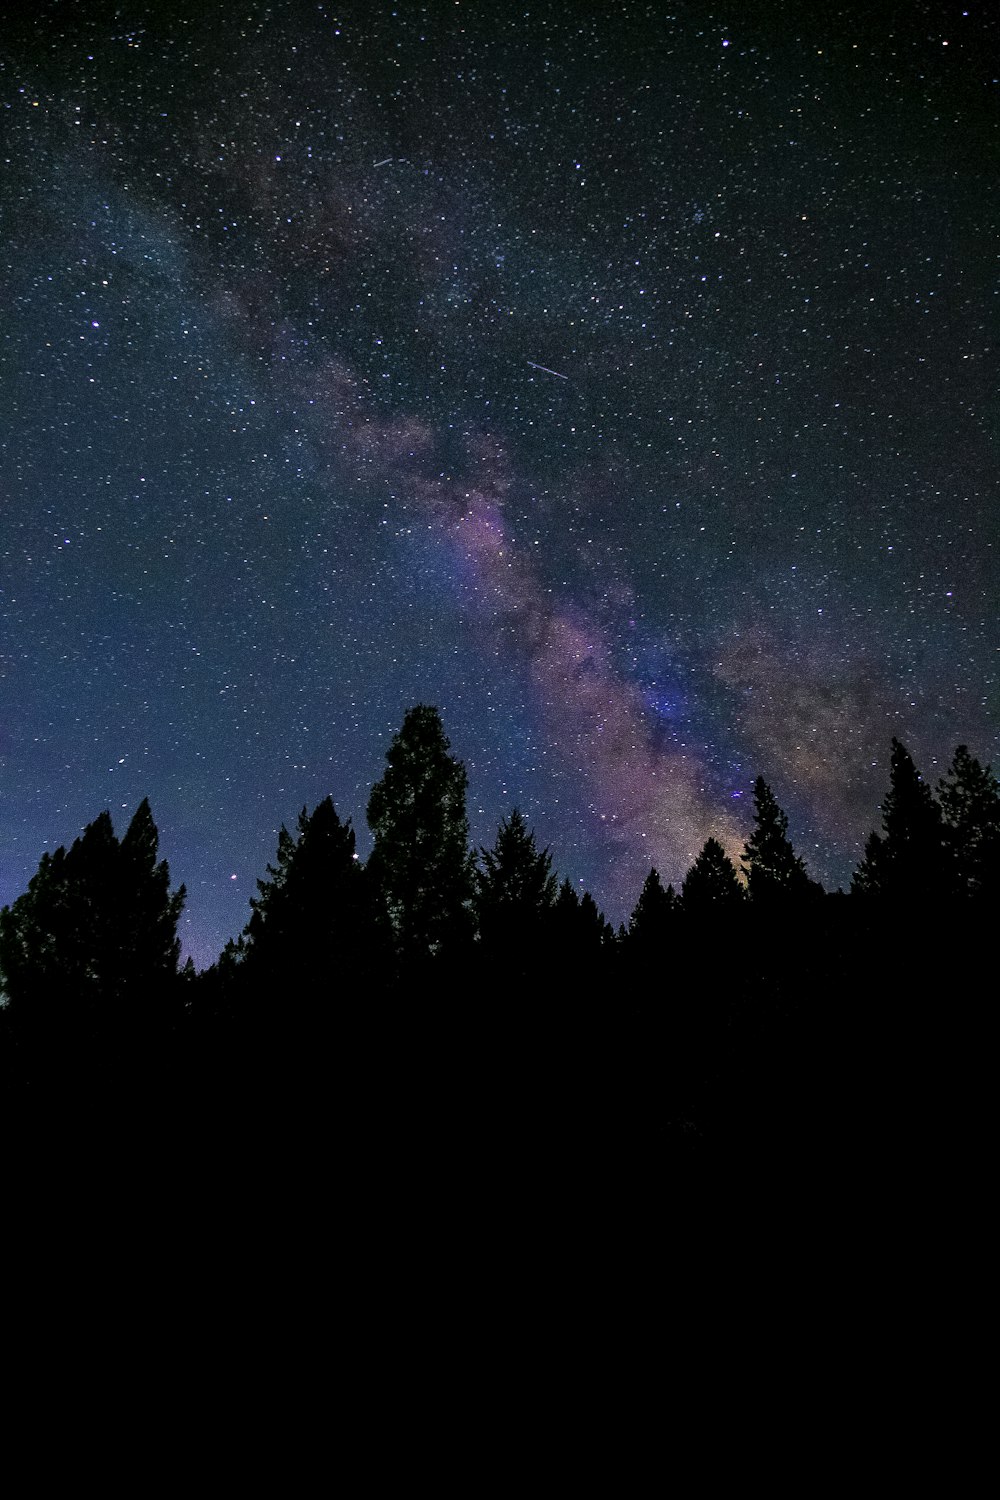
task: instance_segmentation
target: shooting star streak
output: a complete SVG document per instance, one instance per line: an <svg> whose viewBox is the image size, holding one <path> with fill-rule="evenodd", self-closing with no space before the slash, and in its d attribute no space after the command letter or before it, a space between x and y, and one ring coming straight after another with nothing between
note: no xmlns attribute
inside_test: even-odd
<svg viewBox="0 0 1000 1500"><path fill-rule="evenodd" d="M379 161L373 164L373 169L390 163L395 159L390 157Z"/></svg>
<svg viewBox="0 0 1000 1500"><path fill-rule="evenodd" d="M531 368L548 373L562 380L568 380L568 376L538 363L528 360L527 363Z"/></svg>

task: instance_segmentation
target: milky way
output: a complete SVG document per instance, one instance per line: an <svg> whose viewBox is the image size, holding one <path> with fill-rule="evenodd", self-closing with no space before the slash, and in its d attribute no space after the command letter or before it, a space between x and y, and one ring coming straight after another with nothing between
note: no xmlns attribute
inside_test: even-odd
<svg viewBox="0 0 1000 1500"><path fill-rule="evenodd" d="M709 834L738 855L757 774L771 781L810 870L830 885L844 884L877 817L894 734L933 780L962 741L984 760L997 757L996 389L997 23L992 5L858 7L649 5L621 4L193 6L41 4L7 22L0 55L0 202L4 222L0 562L0 903L20 893L40 858L108 806L119 828L148 794L175 880L186 882L185 946L204 964L240 926L281 824L330 793L368 848L363 812L392 734L413 702L434 702L469 773L469 814L478 844L518 805L565 873L621 921L652 864L676 884Z"/></svg>

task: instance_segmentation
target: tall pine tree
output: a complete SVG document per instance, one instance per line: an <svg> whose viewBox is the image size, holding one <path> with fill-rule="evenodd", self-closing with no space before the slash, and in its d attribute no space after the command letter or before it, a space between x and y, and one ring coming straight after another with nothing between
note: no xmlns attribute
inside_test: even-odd
<svg viewBox="0 0 1000 1500"><path fill-rule="evenodd" d="M109 813L103 811L70 846L44 854L26 892L0 914L0 974L13 1014L28 1030L71 1038L118 1038L117 1046L128 1047L128 1038L161 1027L179 1006L177 925L185 897L183 886L171 894L168 862L158 860L158 835L147 800L142 801L120 843L116 837Z"/></svg>
<svg viewBox="0 0 1000 1500"><path fill-rule="evenodd" d="M342 823L329 795L309 814L304 807L299 815L296 838L283 826L279 831L276 863L267 867L267 879L258 881L258 896L251 900L252 913L238 950L231 955L241 979L256 990L258 999L268 1006L292 983L298 992L318 997L353 988L361 979L369 986L383 974L388 938L387 925L380 920L371 880L356 857L355 834L350 819Z"/></svg>
<svg viewBox="0 0 1000 1500"><path fill-rule="evenodd" d="M972 756L964 744L956 749L951 766L939 785L939 799L944 819L946 843L956 895L980 898L1000 896L1000 786L989 765L984 766Z"/></svg>
<svg viewBox="0 0 1000 1500"><path fill-rule="evenodd" d="M898 739L892 738L889 790L882 804L882 834L872 831L866 843L865 854L851 881L852 894L899 902L929 904L950 894L951 880L941 808L917 769L909 752Z"/></svg>
<svg viewBox="0 0 1000 1500"><path fill-rule="evenodd" d="M409 710L386 755L387 770L371 791L366 815L375 840L367 868L386 906L401 962L410 963L456 948L471 936L474 853L470 848L466 802L467 776L463 764L451 755L438 709L418 704Z"/></svg>
<svg viewBox="0 0 1000 1500"><path fill-rule="evenodd" d="M746 877L748 895L752 902L785 905L790 901L798 901L821 894L821 887L808 876L803 860L796 855L787 834L788 820L767 782L759 776L754 784L755 828L745 846L741 863Z"/></svg>
<svg viewBox="0 0 1000 1500"><path fill-rule="evenodd" d="M745 892L735 867L719 841L709 837L683 880L681 895L683 910L686 915L716 915L739 908L744 900Z"/></svg>
<svg viewBox="0 0 1000 1500"><path fill-rule="evenodd" d="M166 860L158 860L159 837L148 799L144 798L137 809L121 842L118 863L120 887L117 923L120 959L119 980L125 990L148 985L161 992L172 985L176 976L181 944L176 932L185 897L184 886L171 895L169 868Z"/></svg>
<svg viewBox="0 0 1000 1500"><path fill-rule="evenodd" d="M626 939L630 947L645 951L655 949L662 944L668 932L671 921L678 909L679 899L671 884L664 890L659 874L654 866L647 876L628 924Z"/></svg>
<svg viewBox="0 0 1000 1500"><path fill-rule="evenodd" d="M482 868L476 871L473 906L480 940L487 952L510 954L518 948L533 950L537 947L543 925L556 900L558 878L552 873L550 851L537 849L534 835L518 810L514 808L510 817L500 824L493 850L481 849Z"/></svg>

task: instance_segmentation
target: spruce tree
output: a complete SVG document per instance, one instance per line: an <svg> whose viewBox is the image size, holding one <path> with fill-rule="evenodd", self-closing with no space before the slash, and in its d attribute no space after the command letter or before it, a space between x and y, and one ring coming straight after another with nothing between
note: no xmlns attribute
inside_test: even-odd
<svg viewBox="0 0 1000 1500"><path fill-rule="evenodd" d="M939 799L945 826L945 837L956 894L981 898L1000 895L1000 784L989 765L983 766L969 752L964 744L956 749L950 769L939 784Z"/></svg>
<svg viewBox="0 0 1000 1500"><path fill-rule="evenodd" d="M154 1025L162 1004L175 1000L179 946L176 929L185 896L183 885L171 895L167 861L157 862L158 835L147 800L143 800L120 844L107 811L100 814L70 846L44 854L26 892L0 914L0 973L13 1010L30 1026L56 1027L87 1035Z"/></svg>
<svg viewBox="0 0 1000 1500"><path fill-rule="evenodd" d="M606 919L590 892L578 893L568 878L564 878L559 886L545 924L554 951L564 956L569 953L585 958L613 948L617 939L613 925Z"/></svg>
<svg viewBox="0 0 1000 1500"><path fill-rule="evenodd" d="M549 923L549 929L554 947L561 951L571 944L578 929L580 901L579 896L568 877L564 877L558 888Z"/></svg>
<svg viewBox="0 0 1000 1500"><path fill-rule="evenodd" d="M580 899L579 916L579 929L584 949L591 948L595 951L612 949L616 940L613 926L606 918L589 891L585 891Z"/></svg>
<svg viewBox="0 0 1000 1500"><path fill-rule="evenodd" d="M681 894L683 910L688 915L708 915L738 908L744 900L745 893L735 867L718 841L710 836L683 880Z"/></svg>
<svg viewBox="0 0 1000 1500"><path fill-rule="evenodd" d="M258 880L258 896L251 899L252 913L239 947L228 950L227 969L254 986L262 1003L273 1004L277 990L293 979L299 992L325 992L356 983L363 972L369 984L380 971L388 934L380 926L371 881L355 856L355 834L349 819L342 823L329 795L309 814L304 806L298 817L296 838L283 825L279 832L275 865L267 865L267 879Z"/></svg>
<svg viewBox="0 0 1000 1500"><path fill-rule="evenodd" d="M534 947L538 942L542 925L557 899L557 878L551 871L551 857L548 849L537 850L534 832L529 830L521 813L515 808L508 819L501 822L493 850L481 849L482 868L476 871L473 906L481 943L491 951L518 946Z"/></svg>
<svg viewBox="0 0 1000 1500"><path fill-rule="evenodd" d="M166 860L158 861L159 837L148 799L143 798L121 842L118 863L120 898L116 927L120 955L119 980L124 992L144 985L161 992L172 984L177 975L181 944L176 930L185 897L184 886L171 895L169 867Z"/></svg>
<svg viewBox="0 0 1000 1500"><path fill-rule="evenodd" d="M659 945L666 935L671 920L678 908L678 898L671 884L664 890L659 874L654 866L650 871L644 883L637 902L629 920L625 938L629 945L644 949Z"/></svg>
<svg viewBox="0 0 1000 1500"><path fill-rule="evenodd" d="M853 894L896 901L926 904L949 894L951 885L941 808L918 771L909 753L899 740L893 737L890 762L890 788L882 804L882 834L872 831L866 843L864 858L852 877L851 889Z"/></svg>
<svg viewBox="0 0 1000 1500"><path fill-rule="evenodd" d="M559 1027L568 1010L580 1017L585 1013L594 1013L594 1006L606 1001L616 952L616 934L588 891L580 895L567 878L559 886L555 901L545 920L541 966L547 982L548 1021Z"/></svg>
<svg viewBox="0 0 1000 1500"><path fill-rule="evenodd" d="M409 710L386 755L387 770L371 791L366 815L375 840L367 868L386 906L400 959L404 962L425 959L464 942L472 932L471 904L475 855L470 848L466 801L467 777L463 764L451 755L438 709L418 704Z"/></svg>
<svg viewBox="0 0 1000 1500"><path fill-rule="evenodd" d="M822 889L808 876L803 860L796 855L787 834L788 820L767 783L761 776L754 783L755 827L745 846L741 863L746 877L748 898L757 903L783 903L820 894Z"/></svg>

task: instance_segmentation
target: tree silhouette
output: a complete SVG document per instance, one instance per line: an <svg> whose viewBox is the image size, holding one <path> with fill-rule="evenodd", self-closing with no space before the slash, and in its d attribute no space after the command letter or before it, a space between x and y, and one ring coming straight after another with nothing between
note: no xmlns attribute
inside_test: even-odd
<svg viewBox="0 0 1000 1500"><path fill-rule="evenodd" d="M941 808L920 775L909 753L897 738L892 739L890 764L890 788L882 804L882 834L873 831L866 842L864 858L852 877L851 888L853 894L878 897L895 901L925 902L939 899L950 891L949 870Z"/></svg>
<svg viewBox="0 0 1000 1500"><path fill-rule="evenodd" d="M671 884L664 890L659 874L654 866L647 876L628 924L626 935L626 942L635 948L650 949L660 944L667 932L671 919L677 912L679 899Z"/></svg>
<svg viewBox="0 0 1000 1500"><path fill-rule="evenodd" d="M579 894L567 878L560 885L554 903L545 917L539 969L542 977L543 998L549 1011L549 1021L558 1026L558 1017L568 1010L578 1018L606 998L617 949L615 931L603 915L589 892Z"/></svg>
<svg viewBox="0 0 1000 1500"><path fill-rule="evenodd" d="M745 893L735 867L718 841L710 836L683 880L681 896L684 913L691 915L714 914L727 909L734 909L742 903Z"/></svg>
<svg viewBox="0 0 1000 1500"><path fill-rule="evenodd" d="M755 827L745 846L741 863L747 880L747 894L753 902L773 903L806 898L821 894L821 887L808 876L803 860L795 854L787 834L788 820L767 783L761 776L754 783Z"/></svg>
<svg viewBox="0 0 1000 1500"><path fill-rule="evenodd" d="M323 992L356 980L364 967L370 983L384 958L388 934L381 924L369 877L356 858L355 835L349 819L342 823L329 795L309 815L304 807L298 817L296 838L283 825L279 831L276 864L267 866L267 879L257 881L259 895L251 900L252 913L239 945L228 952L227 965L255 984L266 1002L273 1002L273 990L293 975L301 989Z"/></svg>
<svg viewBox="0 0 1000 1500"><path fill-rule="evenodd" d="M581 897L565 877L559 887L546 927L551 934L555 949L563 956L570 952L585 961L613 948L616 940L614 929L601 912L590 893L585 891Z"/></svg>
<svg viewBox="0 0 1000 1500"><path fill-rule="evenodd" d="M545 920L556 900L557 878L551 871L551 858L548 849L539 851L521 813L515 808L508 819L501 822L493 850L481 849L482 869L476 871L473 904L480 940L489 955L505 954L509 958L519 949L523 957L535 954Z"/></svg>
<svg viewBox="0 0 1000 1500"><path fill-rule="evenodd" d="M118 980L123 990L134 990L141 986L152 986L160 990L172 983L176 975L181 946L176 927L186 897L183 885L171 896L168 862L157 860L159 837L148 799L144 798L137 809L121 842L118 863L120 891L117 913L111 915L117 936L119 957Z"/></svg>
<svg viewBox="0 0 1000 1500"><path fill-rule="evenodd" d="M585 891L580 899L579 916L579 933L585 952L587 948L610 950L616 941L616 935L612 924L607 920L589 891Z"/></svg>
<svg viewBox="0 0 1000 1500"><path fill-rule="evenodd" d="M579 919L580 897L568 878L564 878L559 885L549 924L553 945L558 950L564 950L572 943L579 929Z"/></svg>
<svg viewBox="0 0 1000 1500"><path fill-rule="evenodd" d="M983 898L1000 894L1000 786L989 765L984 767L969 752L965 745L959 745L948 772L938 785L954 888L959 895Z"/></svg>
<svg viewBox="0 0 1000 1500"><path fill-rule="evenodd" d="M16 1015L30 1016L24 1005L34 999L52 1011L71 996L85 997L94 965L88 965L83 945L85 935L95 936L87 914L87 893L79 884L82 844L86 841L89 851L98 839L98 823L110 825L110 815L104 812L74 844L72 862L64 846L43 855L25 893L0 913L0 963L4 992Z"/></svg>
<svg viewBox="0 0 1000 1500"><path fill-rule="evenodd" d="M13 1013L29 1028L44 1032L59 1028L67 1045L74 1039L116 1036L118 1043L161 1024L178 1002L177 967L180 946L176 930L185 895L183 886L171 895L167 861L157 861L158 836L147 799L143 800L119 844L108 812L101 813L69 847L44 854L26 892L0 914L0 970Z"/></svg>
<svg viewBox="0 0 1000 1500"><path fill-rule="evenodd" d="M386 906L401 961L430 957L470 936L475 855L470 849L466 801L467 774L463 765L451 755L437 708L418 704L409 710L386 755L387 770L371 791L366 815L375 840L367 868Z"/></svg>

